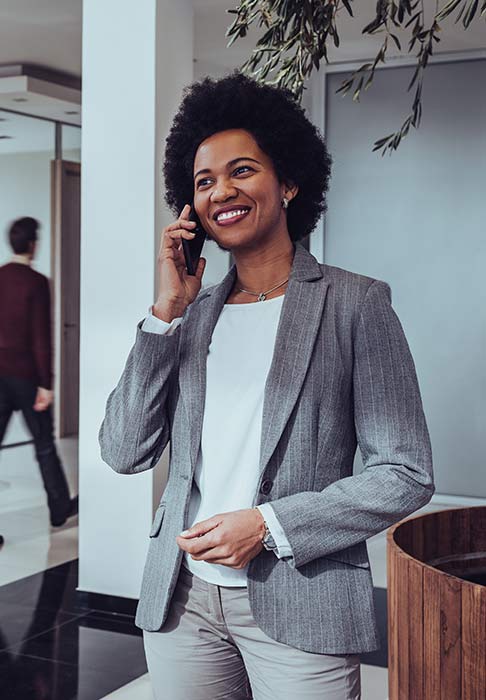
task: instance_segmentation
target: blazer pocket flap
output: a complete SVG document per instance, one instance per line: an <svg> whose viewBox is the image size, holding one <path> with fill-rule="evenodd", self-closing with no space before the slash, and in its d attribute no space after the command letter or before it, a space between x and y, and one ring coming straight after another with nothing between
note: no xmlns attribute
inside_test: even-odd
<svg viewBox="0 0 486 700"><path fill-rule="evenodd" d="M326 556L326 559L328 559L354 566L363 568L370 569L370 564L366 552L361 552L351 551L348 549L338 551Z"/></svg>
<svg viewBox="0 0 486 700"><path fill-rule="evenodd" d="M154 520L149 534L150 537L157 537L160 531L164 516L165 510L165 504L160 504L155 514Z"/></svg>

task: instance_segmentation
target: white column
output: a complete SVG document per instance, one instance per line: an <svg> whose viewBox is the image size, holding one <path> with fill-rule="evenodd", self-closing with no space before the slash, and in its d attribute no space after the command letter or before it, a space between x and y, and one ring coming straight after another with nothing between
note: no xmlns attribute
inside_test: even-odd
<svg viewBox="0 0 486 700"><path fill-rule="evenodd" d="M101 461L97 437L107 397L118 381L135 336L137 322L145 316L154 294L154 254L164 219L163 193L159 175L166 133L184 86L193 81L193 10L190 0L140 0L136 3L117 0L83 0L83 91L80 400L79 468L80 490L80 590L138 598L153 508L161 490L160 475L163 470L130 476L117 475Z"/></svg>

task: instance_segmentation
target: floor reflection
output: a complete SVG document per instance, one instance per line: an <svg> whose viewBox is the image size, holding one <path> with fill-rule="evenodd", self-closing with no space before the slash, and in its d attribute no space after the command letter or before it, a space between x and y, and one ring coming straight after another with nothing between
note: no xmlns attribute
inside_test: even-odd
<svg viewBox="0 0 486 700"><path fill-rule="evenodd" d="M78 577L77 559L0 587L0 700L98 700L147 673L141 632L134 624L133 616L95 610L87 605L87 596L76 593ZM367 669L386 666L386 590L375 588L375 604L383 645L380 651L362 655L361 660ZM107 604L111 602L120 609L120 599L106 600Z"/></svg>
<svg viewBox="0 0 486 700"><path fill-rule="evenodd" d="M77 576L77 561L73 561L0 587L0 684L2 700L97 700L113 690L146 673L141 632L135 627L132 616L98 612L84 606L76 594Z"/></svg>

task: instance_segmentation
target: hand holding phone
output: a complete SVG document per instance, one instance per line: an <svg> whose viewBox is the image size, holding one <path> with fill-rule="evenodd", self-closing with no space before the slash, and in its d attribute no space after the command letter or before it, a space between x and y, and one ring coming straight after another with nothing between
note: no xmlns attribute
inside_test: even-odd
<svg viewBox="0 0 486 700"><path fill-rule="evenodd" d="M201 287L201 282L206 262L204 258L197 257L196 263L193 267L193 274L189 274L183 249L183 243L194 240L197 236L192 234L197 224L189 219L190 205L186 204L177 220L163 229L161 239L158 257L159 287L157 300L152 309L153 314L163 320L169 322L178 316L182 316L186 308L196 297Z"/></svg>
<svg viewBox="0 0 486 700"><path fill-rule="evenodd" d="M189 220L194 221L197 225L191 230L196 234L192 240L190 240L183 238L182 241L183 250L185 258L187 271L189 275L195 275L202 248L207 235L203 228L195 210L194 205L192 205L189 214Z"/></svg>

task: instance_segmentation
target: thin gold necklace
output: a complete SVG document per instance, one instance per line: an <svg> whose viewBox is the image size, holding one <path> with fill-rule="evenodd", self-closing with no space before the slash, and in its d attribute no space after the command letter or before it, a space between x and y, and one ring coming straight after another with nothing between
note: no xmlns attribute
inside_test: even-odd
<svg viewBox="0 0 486 700"><path fill-rule="evenodd" d="M258 297L257 301L265 301L267 295L269 294L276 289L280 287L288 281L289 277L288 276L285 280L271 289L265 292L261 292L259 293L246 290L241 288L237 288L238 290L239 291L253 295Z"/></svg>

